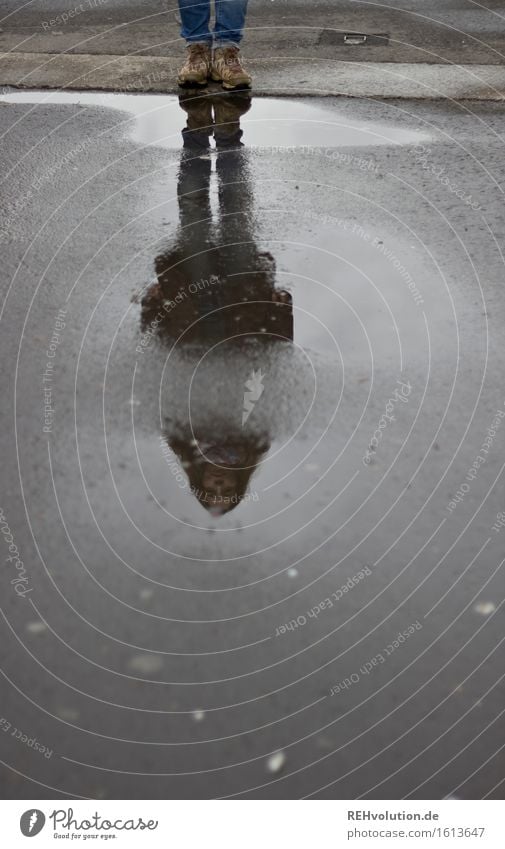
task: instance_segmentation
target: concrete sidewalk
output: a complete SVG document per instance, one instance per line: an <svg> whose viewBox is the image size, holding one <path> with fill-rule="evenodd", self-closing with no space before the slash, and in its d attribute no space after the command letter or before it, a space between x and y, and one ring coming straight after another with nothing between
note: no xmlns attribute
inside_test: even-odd
<svg viewBox="0 0 505 849"><path fill-rule="evenodd" d="M505 67L492 65L434 65L420 64L331 61L325 59L303 60L293 59L255 59L247 63L254 76L254 92L258 95L340 96L382 98L473 100L502 101L505 97ZM0 53L0 85L27 88L50 88L142 92L177 92L176 73L180 59L139 55L131 56L68 54L17 53Z"/></svg>

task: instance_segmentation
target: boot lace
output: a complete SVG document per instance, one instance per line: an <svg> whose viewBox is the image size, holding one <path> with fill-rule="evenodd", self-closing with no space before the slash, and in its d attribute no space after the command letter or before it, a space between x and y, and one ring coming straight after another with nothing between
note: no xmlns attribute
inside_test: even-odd
<svg viewBox="0 0 505 849"><path fill-rule="evenodd" d="M223 58L227 67L228 67L233 71L241 71L242 69L240 61L238 55L238 48L234 47L228 47L223 52Z"/></svg>
<svg viewBox="0 0 505 849"><path fill-rule="evenodd" d="M200 44L190 45L189 54L189 60L192 62L204 62L207 57L207 49L204 45Z"/></svg>

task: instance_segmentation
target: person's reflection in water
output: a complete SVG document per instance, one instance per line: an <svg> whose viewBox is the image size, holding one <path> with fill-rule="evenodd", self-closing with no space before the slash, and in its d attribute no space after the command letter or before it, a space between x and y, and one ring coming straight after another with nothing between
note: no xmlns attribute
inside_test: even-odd
<svg viewBox="0 0 505 849"><path fill-rule="evenodd" d="M250 98L243 94L220 94L213 96L196 97L189 95L180 98L180 104L187 113L187 125L184 130L178 184L179 226L175 242L170 249L156 257L155 266L158 282L150 287L142 301L142 329L154 328L158 338L168 345L187 350L197 348L200 358L218 346L222 373L217 380L229 380L228 371L238 359L253 365L258 362L258 349L264 351L293 339L293 318L291 295L275 286L275 263L270 253L259 250L254 235L253 197L248 164L241 140L240 118L250 107ZM214 515L220 515L232 509L245 498L251 476L269 447L268 434L244 428L243 406L248 388L250 400L261 394L261 373L256 369L251 384L245 385L242 378L229 408L210 413L207 422L195 421L191 414L185 424L182 411L175 411L164 435L188 476L191 489L202 505ZM217 197L218 213L214 221L211 207L212 135L216 146ZM216 387L209 385L206 389L209 399Z"/></svg>

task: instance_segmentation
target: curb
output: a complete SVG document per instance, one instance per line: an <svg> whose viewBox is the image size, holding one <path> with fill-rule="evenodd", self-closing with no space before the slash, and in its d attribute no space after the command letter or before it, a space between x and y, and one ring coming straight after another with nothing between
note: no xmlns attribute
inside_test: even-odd
<svg viewBox="0 0 505 849"><path fill-rule="evenodd" d="M503 101L505 97L505 67L494 65L470 65L378 63L361 63L340 60L329 64L327 59L305 61L285 59L249 60L247 64L254 76L254 94L264 96L338 96L389 99L396 98L405 99ZM60 89L175 93L180 91L176 84L176 74L180 59L163 57L74 54L11 53L0 53L0 85L31 89L50 88Z"/></svg>

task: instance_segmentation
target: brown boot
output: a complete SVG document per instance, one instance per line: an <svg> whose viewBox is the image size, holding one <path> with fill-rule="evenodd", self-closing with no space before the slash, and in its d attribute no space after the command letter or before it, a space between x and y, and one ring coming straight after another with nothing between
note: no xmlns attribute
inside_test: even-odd
<svg viewBox="0 0 505 849"><path fill-rule="evenodd" d="M207 85L211 70L211 53L209 45L200 43L188 45L188 55L185 63L181 69L178 76L178 85L187 87Z"/></svg>
<svg viewBox="0 0 505 849"><path fill-rule="evenodd" d="M228 146L234 143L240 144L240 139L242 135L240 124L240 120L241 116L248 112L251 106L251 92L247 92L225 93L215 94L212 98L214 109L215 124L214 129L214 136L217 146Z"/></svg>
<svg viewBox="0 0 505 849"><path fill-rule="evenodd" d="M192 130L203 130L208 131L209 136L212 134L214 122L212 112L212 101L209 95L205 94L199 94L196 96L188 91L183 94L179 95L179 103L181 107L187 114L187 129Z"/></svg>
<svg viewBox="0 0 505 849"><path fill-rule="evenodd" d="M242 66L239 57L239 48L234 46L215 48L212 60L211 73L212 80L222 82L223 88L230 90L233 89L250 88L252 83L252 78Z"/></svg>

